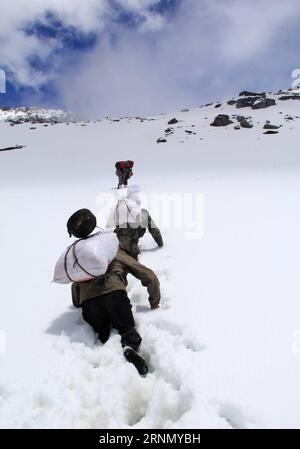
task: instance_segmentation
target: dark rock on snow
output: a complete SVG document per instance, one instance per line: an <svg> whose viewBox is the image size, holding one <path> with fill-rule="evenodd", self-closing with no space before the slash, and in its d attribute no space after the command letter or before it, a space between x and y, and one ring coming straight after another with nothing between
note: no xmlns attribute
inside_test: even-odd
<svg viewBox="0 0 300 449"><path fill-rule="evenodd" d="M261 109L276 105L276 103L275 99L256 97L252 96L254 97L250 97L240 98L237 100L236 107L237 108L251 107L253 109Z"/></svg>
<svg viewBox="0 0 300 449"><path fill-rule="evenodd" d="M240 124L241 127L244 128L253 128L253 125L243 116L239 116L238 115L237 120Z"/></svg>
<svg viewBox="0 0 300 449"><path fill-rule="evenodd" d="M265 98L266 97L266 93L264 92L260 93L256 93L252 92L245 90L247 91L241 91L243 92L239 93L239 96L256 97L261 97Z"/></svg>
<svg viewBox="0 0 300 449"><path fill-rule="evenodd" d="M276 105L276 103L275 99L266 98L264 99L256 102L252 105L252 109L261 109L268 108L268 107Z"/></svg>
<svg viewBox="0 0 300 449"><path fill-rule="evenodd" d="M278 99L282 101L291 100L300 100L300 95L286 95L281 97Z"/></svg>
<svg viewBox="0 0 300 449"><path fill-rule="evenodd" d="M236 108L238 109L246 107L251 107L258 98L259 97L246 97L244 98L239 98L236 103Z"/></svg>
<svg viewBox="0 0 300 449"><path fill-rule="evenodd" d="M221 126L226 126L233 123L233 122L228 115L222 114L220 114L215 118L213 123L210 124L210 126L220 127Z"/></svg>
<svg viewBox="0 0 300 449"><path fill-rule="evenodd" d="M169 126L170 125L178 123L178 120L175 118L174 118L168 121Z"/></svg>
<svg viewBox="0 0 300 449"><path fill-rule="evenodd" d="M165 143L168 141L164 138L159 138L158 140L157 138L157 143Z"/></svg>
<svg viewBox="0 0 300 449"><path fill-rule="evenodd" d="M265 125L264 125L263 129L272 130L281 128L279 127L281 126L273 125L271 124L270 121L266 121Z"/></svg>
<svg viewBox="0 0 300 449"><path fill-rule="evenodd" d="M17 146L2 148L0 148L0 152L3 151L8 151L16 149L21 149L26 147L23 145L15 145Z"/></svg>

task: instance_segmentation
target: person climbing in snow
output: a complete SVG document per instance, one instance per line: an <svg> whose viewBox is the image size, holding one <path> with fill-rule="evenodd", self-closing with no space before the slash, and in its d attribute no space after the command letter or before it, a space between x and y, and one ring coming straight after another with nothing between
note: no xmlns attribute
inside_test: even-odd
<svg viewBox="0 0 300 449"><path fill-rule="evenodd" d="M128 179L133 175L132 168L134 164L134 162L130 160L126 161L120 161L116 162L115 166L116 170L116 176L117 174L119 180L118 183L118 189L122 186L127 186L128 184Z"/></svg>
<svg viewBox="0 0 300 449"><path fill-rule="evenodd" d="M127 189L120 191L117 205L112 209L108 220L107 227L112 228L117 235L119 242L120 248L125 251L137 260L140 251L138 245L139 239L143 237L147 228L159 248L163 246L163 239L159 229L146 209L141 209L140 192L139 186L132 186Z"/></svg>
<svg viewBox="0 0 300 449"><path fill-rule="evenodd" d="M142 285L147 287L151 310L159 307L161 297L159 280L153 271L140 263L119 247L116 258L111 262L105 275L88 281L73 283L72 288L73 304L82 308L83 319L91 326L98 335L100 341L104 343L108 340L112 326L119 332L124 355L128 362L133 363L140 374L145 375L148 371L147 362L137 353L142 340L135 327L135 323L126 289L127 285L127 277L129 273L141 281ZM68 219L67 228L69 234L77 238L87 238L96 226L96 217L87 208L76 212Z"/></svg>
<svg viewBox="0 0 300 449"><path fill-rule="evenodd" d="M119 242L120 247L137 260L138 256L140 252L138 244L139 243L139 239L143 237L147 228L159 248L163 246L163 241L161 233L159 229L151 217L149 213L146 209L142 209L141 212L140 219L136 221L135 225L130 224L125 228L121 226L116 226L115 231L117 235Z"/></svg>

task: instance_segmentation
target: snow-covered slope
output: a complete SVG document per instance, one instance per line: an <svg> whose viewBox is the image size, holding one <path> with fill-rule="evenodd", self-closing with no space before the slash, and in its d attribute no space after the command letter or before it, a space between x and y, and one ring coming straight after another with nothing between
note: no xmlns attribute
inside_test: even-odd
<svg viewBox="0 0 300 449"><path fill-rule="evenodd" d="M118 118L86 123L62 123L51 126L24 124L12 127L7 122L0 123L0 148L25 145L22 149L0 152L1 216L0 228L1 250L1 328L0 427L172 428L197 427L300 427L299 346L300 318L299 289L300 237L299 232L300 102L292 100L280 100L278 95L271 96L277 104L266 109L237 108L226 103L149 118ZM177 215L182 197L200 198L199 235L192 234L188 223L180 224L174 219L162 224L165 246L158 250L148 234L143 238L141 261L158 272L162 288L161 309L149 310L146 291L134 278L130 278L129 290L138 328L143 338L141 349L151 368L148 377L142 378L123 358L118 334L113 333L106 345L101 345L88 325L83 322L80 312L71 306L69 287L50 284L55 261L69 241L65 226L69 214L82 207L88 207L97 213L100 224L106 224L107 206L117 182L113 164L120 159L133 159L135 163L133 182L140 184L156 221L163 219L155 208L154 194L178 195L171 212ZM228 114L234 123L224 127L210 127L217 114ZM237 114L252 118L253 129L235 129ZM266 121L279 126L278 134L266 135L263 127ZM168 121L175 117L179 122L169 126ZM157 139L166 136L167 142L158 144Z"/></svg>

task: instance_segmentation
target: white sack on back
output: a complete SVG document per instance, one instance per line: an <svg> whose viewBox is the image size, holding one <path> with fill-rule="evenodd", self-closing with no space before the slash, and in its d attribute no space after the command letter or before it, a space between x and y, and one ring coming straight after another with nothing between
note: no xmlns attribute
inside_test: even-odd
<svg viewBox="0 0 300 449"><path fill-rule="evenodd" d="M78 241L75 246L75 252L78 263L76 263L72 247L68 247L59 258L56 264L55 268L53 281L57 283L64 284L72 282L80 282L92 279L96 276L100 276L106 273L108 267L112 260L116 257L119 244L116 234L110 231L111 232L96 233L89 237L89 238ZM66 273L65 266L65 256L68 274Z"/></svg>
<svg viewBox="0 0 300 449"><path fill-rule="evenodd" d="M127 188L118 191L118 200L116 205L111 209L107 224L107 227L113 228L124 225L128 223L134 223L140 221L141 213L140 186L134 185Z"/></svg>

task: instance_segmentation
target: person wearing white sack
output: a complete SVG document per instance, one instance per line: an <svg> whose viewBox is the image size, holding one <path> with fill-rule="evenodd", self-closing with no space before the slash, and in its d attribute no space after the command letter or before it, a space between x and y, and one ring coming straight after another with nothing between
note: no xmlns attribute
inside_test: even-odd
<svg viewBox="0 0 300 449"><path fill-rule="evenodd" d="M114 229L114 231L117 235L120 247L133 257L136 259L140 253L138 245L139 239L143 237L147 228L159 248L163 246L163 239L160 231L147 210L141 207L140 190L140 186L134 185L118 191L118 200L116 205L111 209L107 224L107 228Z"/></svg>
<svg viewBox="0 0 300 449"><path fill-rule="evenodd" d="M54 281L60 283L73 282L72 291L76 298L76 306L82 308L82 315L85 321L91 325L102 343L107 342L112 327L116 329L121 336L121 343L124 349L124 355L127 360L134 364L140 374L145 375L148 371L147 362L137 353L142 339L136 330L130 302L126 292L127 282L127 274L131 274L140 280L143 286L147 287L151 309L159 308L160 299L160 287L158 278L152 270L141 264L118 246L118 240L115 233L111 232L91 234L96 226L96 217L87 209L81 209L73 214L68 221L67 226L69 234L79 239L65 251L56 264L54 276ZM101 240L103 245L98 244Z"/></svg>

